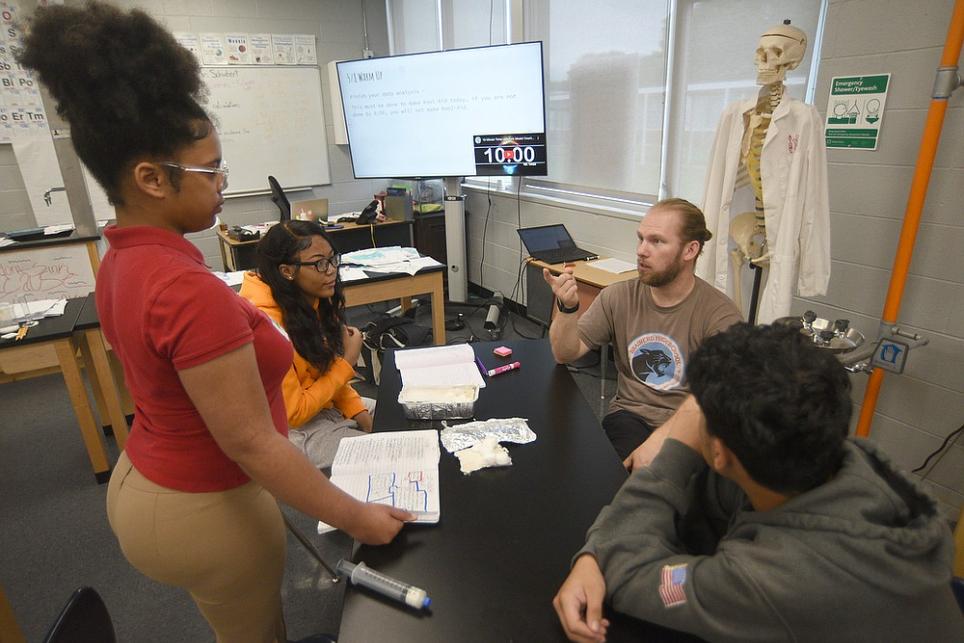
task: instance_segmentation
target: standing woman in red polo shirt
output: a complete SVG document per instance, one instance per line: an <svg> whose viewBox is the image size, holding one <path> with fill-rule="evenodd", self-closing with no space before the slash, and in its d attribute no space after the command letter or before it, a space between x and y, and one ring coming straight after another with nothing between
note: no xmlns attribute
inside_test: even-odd
<svg viewBox="0 0 964 643"><path fill-rule="evenodd" d="M280 384L292 361L292 346L265 315L229 289L205 267L202 254L182 235L211 228L222 206L227 174L216 129L198 101L203 88L196 59L153 19L141 11L123 12L106 4L93 3L83 8L56 6L38 9L19 61L36 72L58 102L58 111L69 120L75 150L115 205L117 224L104 230L110 246L97 275L96 301L103 330L122 363L136 409L132 433L111 477L107 500L109 520L127 559L148 577L187 589L221 642L285 642L280 593L285 551L285 530L275 497L370 544L388 543L411 515L384 506L361 504L334 487L286 438L287 420Z"/></svg>

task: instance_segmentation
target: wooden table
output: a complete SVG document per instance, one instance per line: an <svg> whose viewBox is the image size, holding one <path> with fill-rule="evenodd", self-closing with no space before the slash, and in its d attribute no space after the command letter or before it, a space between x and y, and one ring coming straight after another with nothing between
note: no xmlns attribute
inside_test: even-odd
<svg viewBox="0 0 964 643"><path fill-rule="evenodd" d="M74 325L74 336L80 348L88 374L102 423L110 425L120 451L125 446L129 428L122 402L128 395L121 376L119 385L115 376L100 327L96 306L94 292L85 299L84 305Z"/></svg>
<svg viewBox="0 0 964 643"><path fill-rule="evenodd" d="M591 262L581 261L566 263L549 264L540 260L530 258L528 264L541 270L545 268L555 275L561 274L567 266L573 267L573 275L577 282L581 311L585 311L603 288L616 283L638 278L638 273L634 270L622 273L614 273L593 267Z"/></svg>
<svg viewBox="0 0 964 643"><path fill-rule="evenodd" d="M93 414L77 358L77 345L74 335L75 323L83 309L86 297L68 299L64 315L57 317L50 317L40 320L38 325L31 328L22 340L0 340L0 350L30 346L48 346L54 349L79 425L83 441L97 482L104 483L109 479L110 466L102 436Z"/></svg>
<svg viewBox="0 0 964 643"><path fill-rule="evenodd" d="M343 282L347 307L399 299L403 312L411 308L411 297L428 293L431 297L433 342L438 345L443 345L446 341L444 319L444 300L443 277L446 267L441 265L423 269L412 276L402 273L371 276L363 280Z"/></svg>
<svg viewBox="0 0 964 643"><path fill-rule="evenodd" d="M83 297L94 289L95 278L100 262L97 245L100 235L82 235L75 231L67 235L24 241L0 248L0 302L21 302L25 299L51 299ZM0 355L0 383L56 372L58 361L55 353L50 345L32 345L27 349L17 348L5 350Z"/></svg>
<svg viewBox="0 0 964 643"><path fill-rule="evenodd" d="M341 224L341 228L327 230L336 245L339 254L361 249L382 246L412 246L412 222L389 219L373 226L350 223ZM230 237L226 229L218 229L217 234L225 271L234 271L255 268L255 249L259 239L248 241L239 241Z"/></svg>

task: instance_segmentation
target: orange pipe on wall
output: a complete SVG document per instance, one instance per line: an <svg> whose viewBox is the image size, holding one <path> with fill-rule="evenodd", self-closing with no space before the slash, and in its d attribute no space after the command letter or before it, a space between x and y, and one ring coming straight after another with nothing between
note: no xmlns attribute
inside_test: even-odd
<svg viewBox="0 0 964 643"><path fill-rule="evenodd" d="M947 98L932 98L928 112L898 245L894 260L890 282L881 320L882 328L896 323L910 265L930 177L940 138L947 105ZM940 63L941 67L956 67L964 40L964 0L956 0ZM869 378L856 431L857 436L868 437L884 374L883 370L875 367Z"/></svg>

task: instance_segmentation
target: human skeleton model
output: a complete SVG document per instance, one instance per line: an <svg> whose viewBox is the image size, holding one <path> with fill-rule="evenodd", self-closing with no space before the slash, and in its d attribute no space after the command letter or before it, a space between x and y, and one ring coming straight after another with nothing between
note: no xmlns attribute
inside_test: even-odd
<svg viewBox="0 0 964 643"><path fill-rule="evenodd" d="M754 196L754 211L736 215L731 222L729 232L736 246L730 253L732 269L735 301L739 304L743 301L740 274L743 266L747 263L763 268L767 266L769 257L764 214L763 187L761 168L761 154L773 113L783 97L785 73L800 65L806 50L806 36L802 31L787 24L769 28L761 37L755 55L755 61L758 71L757 84L762 85L755 109L746 122L741 149L740 168L735 187L742 187L750 183Z"/></svg>

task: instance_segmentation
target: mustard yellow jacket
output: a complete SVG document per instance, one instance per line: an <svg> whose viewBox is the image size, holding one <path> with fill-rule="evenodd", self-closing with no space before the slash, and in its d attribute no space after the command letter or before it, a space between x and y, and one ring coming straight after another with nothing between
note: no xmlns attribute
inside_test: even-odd
<svg viewBox="0 0 964 643"><path fill-rule="evenodd" d="M349 384L354 375L354 367L341 357L336 358L326 372L322 373L295 351L292 365L282 382L282 387L289 424L293 429L302 426L323 409L335 407L348 419L365 410L361 397ZM273 298L270 288L254 272L248 272L244 276L240 294L264 312L283 330L282 311Z"/></svg>

